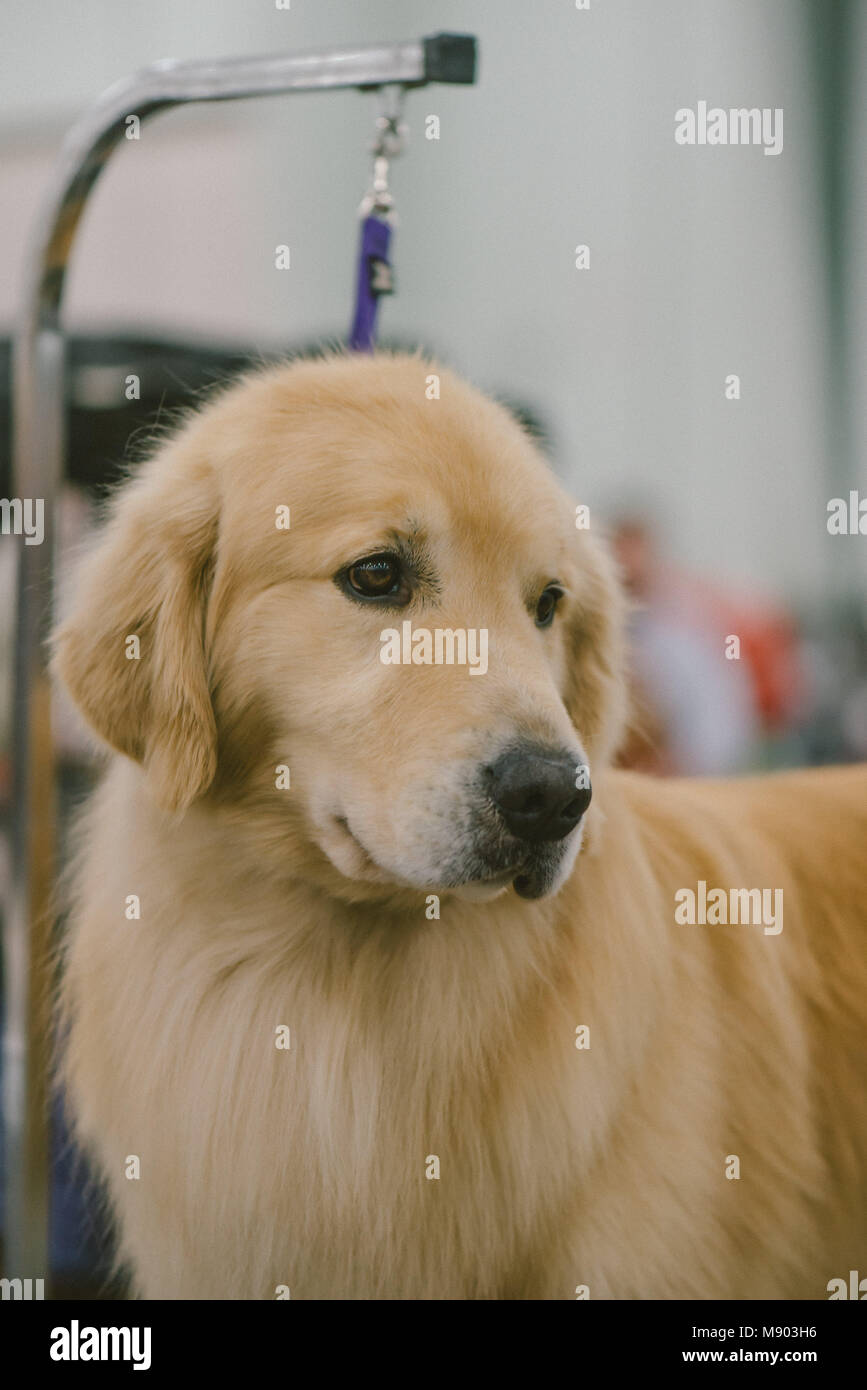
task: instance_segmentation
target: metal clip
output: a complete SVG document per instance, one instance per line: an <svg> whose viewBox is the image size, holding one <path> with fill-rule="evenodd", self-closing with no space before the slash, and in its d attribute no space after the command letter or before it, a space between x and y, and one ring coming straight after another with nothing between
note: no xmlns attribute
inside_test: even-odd
<svg viewBox="0 0 867 1390"><path fill-rule="evenodd" d="M401 120L402 104L405 90L403 86L387 87L387 107L377 118L376 125L378 134L371 147L373 158L373 173L371 185L359 208L359 215L363 217L375 213L392 223L394 219L394 208L393 199L388 187L389 162L402 153L407 127Z"/></svg>

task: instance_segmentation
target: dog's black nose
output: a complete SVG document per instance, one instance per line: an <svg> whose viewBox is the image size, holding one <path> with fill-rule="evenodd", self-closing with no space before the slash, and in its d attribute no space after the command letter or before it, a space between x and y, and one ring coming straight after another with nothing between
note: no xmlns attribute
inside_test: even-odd
<svg viewBox="0 0 867 1390"><path fill-rule="evenodd" d="M506 751L487 769L488 793L512 835L529 842L562 840L579 822L591 800L591 787L576 787L581 762L575 756L532 746L517 746Z"/></svg>

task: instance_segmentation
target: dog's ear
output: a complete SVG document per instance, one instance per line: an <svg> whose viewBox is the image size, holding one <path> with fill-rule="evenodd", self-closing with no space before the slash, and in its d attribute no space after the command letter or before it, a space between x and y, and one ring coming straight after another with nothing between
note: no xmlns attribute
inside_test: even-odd
<svg viewBox="0 0 867 1390"><path fill-rule="evenodd" d="M207 464L190 456L189 446L176 441L145 466L136 481L123 488L93 556L86 562L72 611L55 634L53 666L88 723L109 746L144 765L155 800L166 810L183 810L211 784L216 768L216 729L209 688L204 636L205 607L215 556L218 522L216 488Z"/></svg>
<svg viewBox="0 0 867 1390"><path fill-rule="evenodd" d="M565 703L571 719L583 741L593 764L611 762L625 733L629 706L625 656L625 634L627 603L613 557L606 544L582 531L575 541L581 548L579 579L576 583L578 602L570 622L568 636L569 683Z"/></svg>

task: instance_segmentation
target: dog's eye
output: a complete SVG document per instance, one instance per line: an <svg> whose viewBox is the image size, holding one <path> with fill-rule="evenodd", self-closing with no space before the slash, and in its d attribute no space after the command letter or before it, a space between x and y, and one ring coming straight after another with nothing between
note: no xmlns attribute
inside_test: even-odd
<svg viewBox="0 0 867 1390"><path fill-rule="evenodd" d="M394 602L405 602L409 596L405 572L399 558L386 552L366 557L354 563L344 573L345 584L353 594L366 599L388 599Z"/></svg>
<svg viewBox="0 0 867 1390"><path fill-rule="evenodd" d="M562 589L556 585L548 585L537 602L535 613L535 621L538 628L545 628L551 625L555 614L558 601L563 595Z"/></svg>

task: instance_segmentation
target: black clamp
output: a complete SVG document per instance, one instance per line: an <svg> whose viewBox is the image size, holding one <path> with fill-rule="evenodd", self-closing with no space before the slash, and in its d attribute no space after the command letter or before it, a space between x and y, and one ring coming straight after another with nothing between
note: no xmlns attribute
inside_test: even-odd
<svg viewBox="0 0 867 1390"><path fill-rule="evenodd" d="M477 59L477 39L471 35L451 33L441 33L423 39L425 81L455 84L472 84L476 81Z"/></svg>

